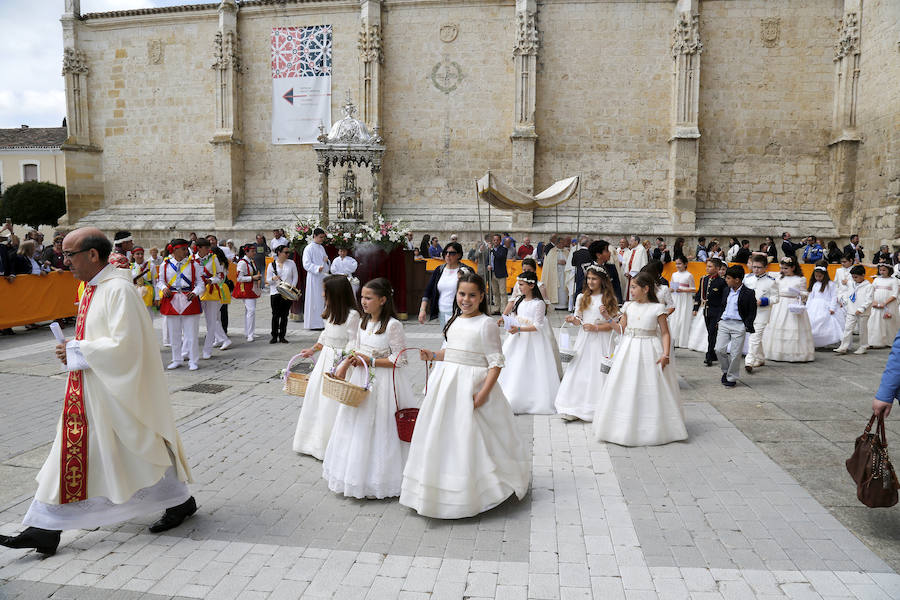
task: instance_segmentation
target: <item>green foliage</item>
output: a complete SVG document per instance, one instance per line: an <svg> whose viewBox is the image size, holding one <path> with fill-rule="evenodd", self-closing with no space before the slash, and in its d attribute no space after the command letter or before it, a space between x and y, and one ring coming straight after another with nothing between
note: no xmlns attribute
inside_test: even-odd
<svg viewBox="0 0 900 600"><path fill-rule="evenodd" d="M15 223L28 225L36 228L40 225L47 225L56 226L60 217L66 213L65 188L49 182L26 182L11 186L6 189L0 200L0 220L10 219Z"/></svg>

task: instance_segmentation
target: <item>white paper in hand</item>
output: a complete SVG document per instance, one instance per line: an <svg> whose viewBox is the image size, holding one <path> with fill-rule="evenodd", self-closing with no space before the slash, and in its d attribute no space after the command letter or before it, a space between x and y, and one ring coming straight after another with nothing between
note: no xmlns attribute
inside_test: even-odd
<svg viewBox="0 0 900 600"><path fill-rule="evenodd" d="M50 329L55 338L59 344L65 343L65 339L60 326L57 322L52 322L50 325Z"/></svg>
<svg viewBox="0 0 900 600"><path fill-rule="evenodd" d="M570 335L566 332L560 332L559 343L559 347L564 350L568 350L571 348L570 343Z"/></svg>
<svg viewBox="0 0 900 600"><path fill-rule="evenodd" d="M520 326L518 320L515 315L504 315L502 316L504 323L504 329L508 332L512 327L516 327Z"/></svg>
<svg viewBox="0 0 900 600"><path fill-rule="evenodd" d="M178 314L182 314L190 304L190 300L188 300L187 295L183 293L175 293L172 298L171 304L173 308Z"/></svg>

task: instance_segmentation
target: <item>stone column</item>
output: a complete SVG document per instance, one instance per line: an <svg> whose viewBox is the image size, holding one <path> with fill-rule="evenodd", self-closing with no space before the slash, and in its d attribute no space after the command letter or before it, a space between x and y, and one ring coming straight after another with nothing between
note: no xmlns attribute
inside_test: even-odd
<svg viewBox="0 0 900 600"><path fill-rule="evenodd" d="M381 0L361 0L360 28L358 42L358 47L360 64L359 77L359 93L361 120L371 128L375 130L380 129L381 117L380 88L381 68L384 59L382 42L381 21Z"/></svg>
<svg viewBox="0 0 900 600"><path fill-rule="evenodd" d="M829 146L831 174L829 185L830 197L834 205L833 214L838 232L842 236L851 234L856 225L853 221L853 209L855 198L855 182L858 147L860 140L857 130L857 92L860 69L860 42L861 0L844 0L843 15L838 27L838 40L835 45L833 61L835 65L832 140Z"/></svg>
<svg viewBox="0 0 900 600"><path fill-rule="evenodd" d="M88 78L90 71L84 52L78 48L78 29L80 25L80 0L65 0L65 13L61 17L64 47L62 69L65 84L68 137L62 147L65 158L67 214L59 222L64 225L72 225L89 212L101 208L104 196L102 170L101 149L91 143L89 115Z"/></svg>
<svg viewBox="0 0 900 600"><path fill-rule="evenodd" d="M534 174L535 146L537 139L535 124L536 69L540 38L536 24L537 16L537 0L516 0L515 14L516 24L516 41L513 52L515 79L515 116L514 129L511 137L512 145L513 187L529 194L534 194ZM533 223L533 215L531 211L513 211L513 230L529 230Z"/></svg>
<svg viewBox="0 0 900 600"><path fill-rule="evenodd" d="M675 9L675 22L672 38L671 53L673 60L673 76L671 106L672 132L669 142L668 205L672 220L674 234L693 234L695 228L699 146L700 133L698 126L700 61L702 49L699 28L699 0L678 0Z"/></svg>
<svg viewBox="0 0 900 600"><path fill-rule="evenodd" d="M330 170L329 165L320 161L317 166L319 174L319 212L320 222L324 225L329 224L329 194L328 187Z"/></svg>
<svg viewBox="0 0 900 600"><path fill-rule="evenodd" d="M237 30L238 7L234 0L222 0L218 7L219 24L213 43L214 61L211 68L215 71L215 128L212 140L213 148L213 194L216 227L223 228L232 226L243 204L243 161L240 125L240 76L241 72L240 41Z"/></svg>

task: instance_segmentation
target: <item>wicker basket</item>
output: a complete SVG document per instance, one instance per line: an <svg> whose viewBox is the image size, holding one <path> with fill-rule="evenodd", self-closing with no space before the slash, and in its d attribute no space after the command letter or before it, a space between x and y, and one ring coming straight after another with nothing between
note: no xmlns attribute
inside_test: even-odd
<svg viewBox="0 0 900 600"><path fill-rule="evenodd" d="M565 330L566 326L574 327L576 326L565 322L560 326L557 339L559 350L560 361L566 363L571 361L574 357L576 353L574 348L575 344L575 340ZM568 338L568 344L562 344Z"/></svg>
<svg viewBox="0 0 900 600"><path fill-rule="evenodd" d="M296 360L302 357L299 353L290 359L285 370L284 381L284 389L288 394L302 397L305 396L310 374L291 372L291 368Z"/></svg>
<svg viewBox="0 0 900 600"><path fill-rule="evenodd" d="M355 407L359 406L365 399L369 392L369 388L368 365L363 364L367 380L366 387L361 387L344 380L334 377L333 373L325 373L323 378L322 391L322 395L336 401L348 406Z"/></svg>

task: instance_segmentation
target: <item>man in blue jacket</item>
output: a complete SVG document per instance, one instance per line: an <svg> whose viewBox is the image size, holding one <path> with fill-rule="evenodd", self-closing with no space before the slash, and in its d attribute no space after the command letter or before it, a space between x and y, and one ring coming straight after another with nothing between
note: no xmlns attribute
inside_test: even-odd
<svg viewBox="0 0 900 600"><path fill-rule="evenodd" d="M873 411L878 415L885 417L889 416L894 400L900 399L900 331L894 340L881 381L879 388L873 401Z"/></svg>
<svg viewBox="0 0 900 600"><path fill-rule="evenodd" d="M496 315L504 308L508 302L508 296L506 288L506 280L508 276L506 263L507 257L507 248L502 245L502 237L498 234L494 234L492 238L492 247L489 258L490 262L488 266L490 291L492 299L491 306L492 313Z"/></svg>

